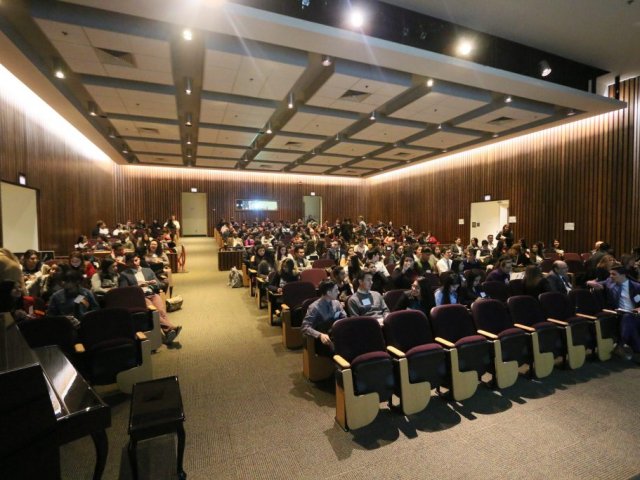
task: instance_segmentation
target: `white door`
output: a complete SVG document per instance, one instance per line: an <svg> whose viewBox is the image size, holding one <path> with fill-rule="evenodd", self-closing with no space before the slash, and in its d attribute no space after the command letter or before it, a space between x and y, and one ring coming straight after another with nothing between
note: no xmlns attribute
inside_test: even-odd
<svg viewBox="0 0 640 480"><path fill-rule="evenodd" d="M304 208L304 218L305 222L311 219L315 220L318 224L322 223L322 197L316 196L303 196Z"/></svg>
<svg viewBox="0 0 640 480"><path fill-rule="evenodd" d="M470 237L477 237L480 243L490 234L496 236L497 232L501 230L503 225L507 223L508 215L509 200L499 200L501 201L479 202L471 203L470 228Z"/></svg>
<svg viewBox="0 0 640 480"><path fill-rule="evenodd" d="M182 192L182 211L181 228L183 236L207 236L207 198L206 193L198 193Z"/></svg>

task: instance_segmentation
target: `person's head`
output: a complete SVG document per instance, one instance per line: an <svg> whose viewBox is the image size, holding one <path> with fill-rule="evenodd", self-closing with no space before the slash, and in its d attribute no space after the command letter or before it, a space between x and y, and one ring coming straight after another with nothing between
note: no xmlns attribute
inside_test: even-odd
<svg viewBox="0 0 640 480"><path fill-rule="evenodd" d="M470 245L477 247L478 245L478 239L476 237L472 237L470 241Z"/></svg>
<svg viewBox="0 0 640 480"><path fill-rule="evenodd" d="M454 242L455 242L456 245L460 246L462 243L462 241L460 237L457 237Z"/></svg>
<svg viewBox="0 0 640 480"><path fill-rule="evenodd" d="M160 254L161 252L161 244L156 240L151 240L149 244L149 253L154 254L152 253Z"/></svg>
<svg viewBox="0 0 640 480"><path fill-rule="evenodd" d="M116 271L116 267L117 265L114 259L110 257L106 257L101 261L100 266L100 270L103 274L104 275L111 275L115 273Z"/></svg>
<svg viewBox="0 0 640 480"><path fill-rule="evenodd" d="M323 280L319 285L318 289L320 296L330 300L336 300L339 294L339 290L337 284L332 280Z"/></svg>
<svg viewBox="0 0 640 480"><path fill-rule="evenodd" d="M466 253L466 258L468 262L475 261L476 255L476 250L472 248L469 248Z"/></svg>
<svg viewBox="0 0 640 480"><path fill-rule="evenodd" d="M552 265L552 269L557 275L566 276L568 272L568 266L565 262L560 260L555 260Z"/></svg>
<svg viewBox="0 0 640 480"><path fill-rule="evenodd" d="M370 291L373 281L373 277L371 273L363 270L359 273L357 278L359 283L359 289L368 292Z"/></svg>
<svg viewBox="0 0 640 480"><path fill-rule="evenodd" d="M339 244L337 240L333 240L330 245L333 250L337 250L339 248Z"/></svg>
<svg viewBox="0 0 640 480"><path fill-rule="evenodd" d="M358 240L358 242L360 246L364 246L366 239L364 237L360 237Z"/></svg>
<svg viewBox="0 0 640 480"><path fill-rule="evenodd" d="M629 270L633 269L635 266L635 259L633 255L629 254L623 254L620 258L620 262L622 266Z"/></svg>
<svg viewBox="0 0 640 480"><path fill-rule="evenodd" d="M487 239L488 243L492 243L494 239L494 235L491 234L487 236Z"/></svg>
<svg viewBox="0 0 640 480"><path fill-rule="evenodd" d="M525 283L530 284L535 284L543 277L541 269L538 265L528 265L525 270L525 274L524 277Z"/></svg>
<svg viewBox="0 0 640 480"><path fill-rule="evenodd" d="M458 259L456 259L452 261L451 266L451 271L458 274L462 274L464 269L464 265L462 261Z"/></svg>
<svg viewBox="0 0 640 480"><path fill-rule="evenodd" d="M560 247L560 241L558 239L554 239L552 243L554 249L556 249Z"/></svg>
<svg viewBox="0 0 640 480"><path fill-rule="evenodd" d="M468 287L475 287L479 286L482 281L482 272L478 269L471 269L464 273L466 281Z"/></svg>
<svg viewBox="0 0 640 480"><path fill-rule="evenodd" d="M594 250L599 250L601 246L604 242L600 240L599 240L595 242L594 246Z"/></svg>
<svg viewBox="0 0 640 480"><path fill-rule="evenodd" d="M443 257L447 259L450 259L452 255L452 253L450 249L445 249L443 253Z"/></svg>
<svg viewBox="0 0 640 480"><path fill-rule="evenodd" d="M510 228L509 224L505 224L504 226L503 224L503 232L507 232L511 229Z"/></svg>
<svg viewBox="0 0 640 480"><path fill-rule="evenodd" d="M74 294L78 292L83 278L82 274L80 272L70 269L64 274L63 281L63 287L67 294Z"/></svg>
<svg viewBox="0 0 640 480"><path fill-rule="evenodd" d="M138 254L133 252L130 252L126 254L125 258L125 262L128 267L133 268L138 268L140 264L140 258Z"/></svg>
<svg viewBox="0 0 640 480"><path fill-rule="evenodd" d="M294 261L290 258L286 258L282 261L281 266L281 272L285 272L292 273L294 270L294 265L295 267Z"/></svg>
<svg viewBox="0 0 640 480"><path fill-rule="evenodd" d="M412 255L407 254L403 256L401 263L403 271L404 270L408 270L413 268L415 261Z"/></svg>
<svg viewBox="0 0 640 480"><path fill-rule="evenodd" d="M441 249L439 246L435 246L433 251L434 255L438 256L442 254Z"/></svg>
<svg viewBox="0 0 640 480"><path fill-rule="evenodd" d="M609 271L611 280L613 280L616 284L621 285L627 280L627 276L628 272L626 268L622 265L618 263L614 263L611 267Z"/></svg>
<svg viewBox="0 0 640 480"><path fill-rule="evenodd" d="M487 248L489 244L489 241L487 240L482 240L481 244L483 248Z"/></svg>
<svg viewBox="0 0 640 480"><path fill-rule="evenodd" d="M512 258L509 256L501 256L498 261L497 266L497 268L501 270L503 273L510 274L512 270L513 262Z"/></svg>
<svg viewBox="0 0 640 480"><path fill-rule="evenodd" d="M266 252L266 247L263 245L259 245L256 249L256 256L259 257L264 257L264 256Z"/></svg>
<svg viewBox="0 0 640 480"><path fill-rule="evenodd" d="M39 268L40 258L38 252L32 249L28 249L24 254L23 259L23 266L27 269L31 271L35 270Z"/></svg>
<svg viewBox="0 0 640 480"><path fill-rule="evenodd" d="M297 247L296 246L295 253L296 257L299 259L301 259L305 257L305 248L301 246Z"/></svg>
<svg viewBox="0 0 640 480"><path fill-rule="evenodd" d="M455 292L459 289L460 285L460 280L459 276L455 273L450 273L446 275L442 283L442 288L443 292L447 293L447 294Z"/></svg>
<svg viewBox="0 0 640 480"><path fill-rule="evenodd" d="M615 262L615 258L612 255L606 254L600 259L600 260L597 265L597 268L605 269L609 271Z"/></svg>
<svg viewBox="0 0 640 480"><path fill-rule="evenodd" d="M347 275L345 270L344 267L340 266L334 266L332 270L332 277L336 282L341 283L344 281Z"/></svg>
<svg viewBox="0 0 640 480"><path fill-rule="evenodd" d="M78 269L82 267L83 263L82 253L78 251L74 251L70 253L69 258L69 265L74 269Z"/></svg>
<svg viewBox="0 0 640 480"><path fill-rule="evenodd" d="M366 255L367 256L367 260L373 263L379 262L380 258L380 254L379 250L375 249L371 249L373 250L368 251Z"/></svg>

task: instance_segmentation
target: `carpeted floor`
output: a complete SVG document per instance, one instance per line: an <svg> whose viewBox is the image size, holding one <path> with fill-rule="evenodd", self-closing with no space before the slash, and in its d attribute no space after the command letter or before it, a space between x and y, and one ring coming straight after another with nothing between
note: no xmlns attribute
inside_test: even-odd
<svg viewBox="0 0 640 480"><path fill-rule="evenodd" d="M502 479L628 479L640 474L640 367L616 359L605 363L591 362L577 371L557 370L541 382L519 379L515 386L500 392L481 387L475 396L459 405L434 397L425 412L408 418L383 408L374 424L354 432L344 432L333 422L335 403L331 382L314 386L303 379L301 351L287 351L281 344L280 327L269 327L265 309L258 311L247 289L227 288L227 272L217 271L217 252L213 239L186 238L188 273L175 275L175 293L184 296L184 309L169 315L172 322L185 326L174 349L161 348L153 357L156 378L178 374L185 408L187 440L184 466L190 480L203 479L423 479L427 478ZM121 394L104 397L112 406L112 427L108 430L110 451L104 479L131 479L126 452L129 398ZM140 478L159 479L174 478L175 467L174 438L166 436L139 444ZM94 460L92 440L83 439L62 447L63 479L90 479Z"/></svg>

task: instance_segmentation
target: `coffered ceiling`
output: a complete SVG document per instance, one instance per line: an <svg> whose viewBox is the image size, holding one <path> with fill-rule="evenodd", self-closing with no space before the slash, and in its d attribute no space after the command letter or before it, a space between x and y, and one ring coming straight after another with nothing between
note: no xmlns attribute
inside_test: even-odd
<svg viewBox="0 0 640 480"><path fill-rule="evenodd" d="M5 12L13 30L30 49L34 62L41 62L43 69L60 61L67 73L65 92L70 102L85 113L94 126L123 156L115 161L137 162L150 167L161 165L363 177L581 118L621 108L621 102L515 74L330 27L284 17L230 3L219 5L168 0L43 2L24 3L22 13ZM191 41L184 40L182 30L188 27L194 32ZM324 54L330 56L330 64L322 62ZM89 115L94 103L97 116Z"/></svg>

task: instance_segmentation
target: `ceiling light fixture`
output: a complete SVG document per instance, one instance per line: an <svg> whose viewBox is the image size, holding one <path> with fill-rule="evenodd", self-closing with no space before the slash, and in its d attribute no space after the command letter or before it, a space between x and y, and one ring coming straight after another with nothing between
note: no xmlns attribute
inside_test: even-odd
<svg viewBox="0 0 640 480"><path fill-rule="evenodd" d="M322 61L321 62L322 66L327 67L331 66L332 62L332 58L327 55L323 55L322 57Z"/></svg>
<svg viewBox="0 0 640 480"><path fill-rule="evenodd" d="M370 115L369 120L374 121L376 120L376 115L375 111L372 111Z"/></svg>
<svg viewBox="0 0 640 480"><path fill-rule="evenodd" d="M187 95L191 95L192 91L192 82L190 77L186 77L185 80L185 92Z"/></svg>
<svg viewBox="0 0 640 480"><path fill-rule="evenodd" d="M272 131L270 122L269 122L266 130L266 134L270 134L269 135L273 133Z"/></svg>
<svg viewBox="0 0 640 480"><path fill-rule="evenodd" d="M54 67L53 72L55 77L59 79L63 79L66 77L65 70L60 60L55 60L54 63Z"/></svg>
<svg viewBox="0 0 640 480"><path fill-rule="evenodd" d="M352 9L349 13L349 21L350 25L354 28L361 28L364 24L365 19L364 15L362 11L358 9Z"/></svg>
<svg viewBox="0 0 640 480"><path fill-rule="evenodd" d="M88 104L88 109L89 115L94 117L98 115L97 110L96 104L92 101L89 101Z"/></svg>
<svg viewBox="0 0 640 480"><path fill-rule="evenodd" d="M552 70L547 60L542 60L538 65L540 70L540 74L542 77L546 77L551 74Z"/></svg>
<svg viewBox="0 0 640 480"><path fill-rule="evenodd" d="M500 135L498 133L494 133L492 136L494 138L496 138Z"/></svg>
<svg viewBox="0 0 640 480"><path fill-rule="evenodd" d="M123 154L128 155L129 153L128 147L125 145L123 145L122 152Z"/></svg>
<svg viewBox="0 0 640 480"><path fill-rule="evenodd" d="M192 126L192 117L191 113L187 113L185 116L185 126L190 127Z"/></svg>
<svg viewBox="0 0 640 480"><path fill-rule="evenodd" d="M287 105L289 109L293 109L294 107L294 100L293 93L290 93L288 99L288 105Z"/></svg>
<svg viewBox="0 0 640 480"><path fill-rule="evenodd" d="M341 137L340 133L337 133L335 138L336 142L340 142L341 141Z"/></svg>
<svg viewBox="0 0 640 480"><path fill-rule="evenodd" d="M442 151L443 153L447 153L448 151L448 149L443 149Z"/></svg>
<svg viewBox="0 0 640 480"><path fill-rule="evenodd" d="M108 131L108 137L112 139L115 139L116 137L116 133L114 129L113 128L109 128Z"/></svg>
<svg viewBox="0 0 640 480"><path fill-rule="evenodd" d="M427 87L432 87L434 84L434 80L432 79L428 79L426 83Z"/></svg>
<svg viewBox="0 0 640 480"><path fill-rule="evenodd" d="M186 157L188 158L192 158L192 151L191 149L187 149L186 152Z"/></svg>
<svg viewBox="0 0 640 480"><path fill-rule="evenodd" d="M512 98L511 96L507 96L504 100L505 103L511 103L513 99Z"/></svg>
<svg viewBox="0 0 640 480"><path fill-rule="evenodd" d="M192 139L191 135L187 135L186 140L186 145L192 145Z"/></svg>
<svg viewBox="0 0 640 480"><path fill-rule="evenodd" d="M468 39L461 39L458 43L456 47L456 51L458 55L462 56L466 56L470 55L473 50L474 46L472 42Z"/></svg>
<svg viewBox="0 0 640 480"><path fill-rule="evenodd" d="M571 109L567 112L567 116L572 116L576 114L576 112L572 109Z"/></svg>
<svg viewBox="0 0 640 480"><path fill-rule="evenodd" d="M184 29L182 33L183 40L190 41L193 39L193 34L191 30L189 29Z"/></svg>
<svg viewBox="0 0 640 480"><path fill-rule="evenodd" d="M438 130L442 130L442 124L438 124L437 128Z"/></svg>

